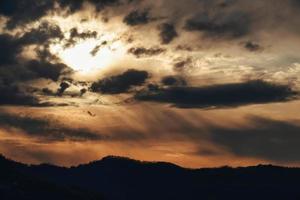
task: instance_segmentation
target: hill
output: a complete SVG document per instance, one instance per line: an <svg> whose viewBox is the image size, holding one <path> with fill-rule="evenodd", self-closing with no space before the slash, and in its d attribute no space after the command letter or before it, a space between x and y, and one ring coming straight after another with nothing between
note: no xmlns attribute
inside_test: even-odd
<svg viewBox="0 0 300 200"><path fill-rule="evenodd" d="M218 199L300 199L300 168L286 168L268 165L265 166L261 165L253 167L237 168L224 167L220 168L204 169L186 169L169 163L159 162L143 162L126 158L110 156L97 161L75 167L68 168L58 167L50 165L25 165L1 157L0 161L1 173L0 189L1 195L9 199L96 199L119 200L169 200ZM33 194L32 198L26 198ZM47 198L37 198L43 196Z"/></svg>

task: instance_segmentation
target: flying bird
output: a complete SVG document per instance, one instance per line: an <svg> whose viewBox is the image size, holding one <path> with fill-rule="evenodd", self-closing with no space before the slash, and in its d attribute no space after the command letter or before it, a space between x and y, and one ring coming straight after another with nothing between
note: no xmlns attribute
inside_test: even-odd
<svg viewBox="0 0 300 200"><path fill-rule="evenodd" d="M91 112L92 111L87 111L87 112L91 117L95 117L97 115Z"/></svg>

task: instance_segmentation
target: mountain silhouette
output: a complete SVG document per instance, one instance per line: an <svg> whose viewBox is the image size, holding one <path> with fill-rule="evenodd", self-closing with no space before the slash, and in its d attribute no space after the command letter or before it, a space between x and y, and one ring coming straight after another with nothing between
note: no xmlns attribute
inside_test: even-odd
<svg viewBox="0 0 300 200"><path fill-rule="evenodd" d="M228 167L205 169L186 169L170 163L160 162L144 162L121 157L110 156L97 161L75 167L68 168L49 165L27 165L19 163L0 157L0 199L24 199L28 200L45 199L57 199L61 200L76 199L138 200L194 200L202 199L206 200L225 199L300 199L300 168L287 168L268 165L261 165L253 167L246 167L232 168Z"/></svg>

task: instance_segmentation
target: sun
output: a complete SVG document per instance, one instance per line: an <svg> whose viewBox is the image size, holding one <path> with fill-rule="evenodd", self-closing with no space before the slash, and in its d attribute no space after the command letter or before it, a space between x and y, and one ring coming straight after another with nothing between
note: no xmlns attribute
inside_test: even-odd
<svg viewBox="0 0 300 200"><path fill-rule="evenodd" d="M124 47L120 41L114 42L106 45L100 46L99 51L93 55L91 52L98 45L102 42L95 39L90 39L88 40L82 41L74 45L73 47L65 49L61 46L56 46L52 48L52 49L64 63L70 67L74 70L78 72L85 73L89 73L95 70L100 70L98 69L104 68L111 65L124 55Z"/></svg>

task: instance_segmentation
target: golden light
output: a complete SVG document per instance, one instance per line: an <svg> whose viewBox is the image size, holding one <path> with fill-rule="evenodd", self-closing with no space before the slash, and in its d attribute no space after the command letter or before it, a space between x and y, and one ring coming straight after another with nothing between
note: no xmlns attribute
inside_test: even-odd
<svg viewBox="0 0 300 200"><path fill-rule="evenodd" d="M98 45L102 42L95 39L88 39L90 40L81 41L73 47L65 49L61 46L56 46L52 47L52 50L63 62L74 70L83 73L89 73L92 71L100 69L111 65L125 54L125 49L120 41L113 42L112 44L100 47L98 52L94 55L91 54L91 51Z"/></svg>

